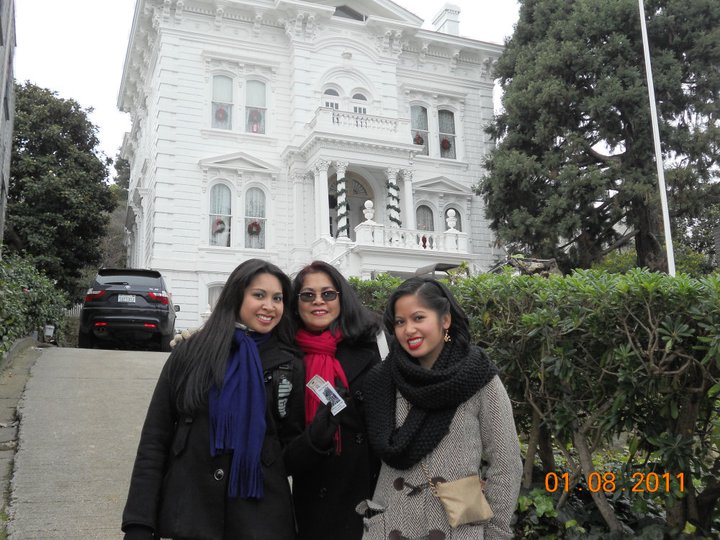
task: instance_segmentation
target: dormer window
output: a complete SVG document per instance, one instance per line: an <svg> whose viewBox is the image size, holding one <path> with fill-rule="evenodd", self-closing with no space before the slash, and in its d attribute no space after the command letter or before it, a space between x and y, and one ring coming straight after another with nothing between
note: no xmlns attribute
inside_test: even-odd
<svg viewBox="0 0 720 540"><path fill-rule="evenodd" d="M334 16L350 19L363 22L368 18L366 16L347 6L346 4L342 6L336 7L335 11Z"/></svg>

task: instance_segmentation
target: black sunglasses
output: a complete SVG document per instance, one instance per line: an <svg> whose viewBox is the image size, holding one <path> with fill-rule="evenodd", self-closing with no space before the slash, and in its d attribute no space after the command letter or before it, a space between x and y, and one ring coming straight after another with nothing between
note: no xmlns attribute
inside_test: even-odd
<svg viewBox="0 0 720 540"><path fill-rule="evenodd" d="M306 303L310 303L314 301L317 295L314 291L305 291L298 294L299 300ZM338 291L330 290L326 290L319 293L319 294L323 301L331 301L336 299L340 293Z"/></svg>

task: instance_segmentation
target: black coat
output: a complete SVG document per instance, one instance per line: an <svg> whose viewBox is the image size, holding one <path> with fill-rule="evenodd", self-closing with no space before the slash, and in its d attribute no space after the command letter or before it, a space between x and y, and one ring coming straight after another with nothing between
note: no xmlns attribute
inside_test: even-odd
<svg viewBox="0 0 720 540"><path fill-rule="evenodd" d="M209 424L207 409L188 417L179 414L176 405L176 394L180 386L179 375L183 371L171 355L163 368L151 401L142 431L127 501L123 515L122 530L136 531L138 526L155 531L156 537L189 538L196 540L294 540L296 536L291 494L282 455L284 443L296 438L303 431L304 367L297 351L281 345L273 338L260 347L260 357L265 375L267 428L261 455L264 478L264 497L259 500L226 497L230 465L230 454L210 457ZM287 378L292 384L285 417L281 417L276 401L278 378Z"/></svg>
<svg viewBox="0 0 720 540"><path fill-rule="evenodd" d="M381 360L375 338L370 342L350 344L340 341L336 355L347 377L349 385L348 407L340 413L341 443L341 455L335 455L334 451L324 452L314 448L310 442L308 429L290 445L286 452L287 467L293 478L293 493L300 540L359 540L362 535L362 518L355 511L355 506L363 500L372 498L379 471L380 463L372 454L368 443L364 418L363 389L364 378L370 369Z"/></svg>

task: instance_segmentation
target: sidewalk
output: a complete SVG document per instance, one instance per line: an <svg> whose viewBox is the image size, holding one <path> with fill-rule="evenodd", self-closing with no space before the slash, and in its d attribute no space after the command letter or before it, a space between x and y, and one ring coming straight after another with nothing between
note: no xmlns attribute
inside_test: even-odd
<svg viewBox="0 0 720 540"><path fill-rule="evenodd" d="M41 350L37 348L39 343L31 338L24 338L16 342L9 352L2 357L0 363L0 510L0 539L7 524L5 520L8 512L9 495L13 464L17 444L18 430L17 406L22 395L32 367L41 354Z"/></svg>
<svg viewBox="0 0 720 540"><path fill-rule="evenodd" d="M150 397L168 353L77 349L50 347L37 350L32 348L19 357L24 361L15 364L12 380L27 378L27 367L22 376L19 364L32 367L18 406L19 424L9 500L7 531L9 540L71 539L82 540L113 540L123 538L119 528L140 430Z"/></svg>

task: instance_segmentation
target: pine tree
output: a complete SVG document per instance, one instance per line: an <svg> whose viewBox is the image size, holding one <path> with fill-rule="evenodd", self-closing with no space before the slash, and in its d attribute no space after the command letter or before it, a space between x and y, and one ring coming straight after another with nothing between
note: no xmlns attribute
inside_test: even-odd
<svg viewBox="0 0 720 540"><path fill-rule="evenodd" d="M488 217L500 240L518 245L531 256L559 258L564 268L588 267L608 252L634 239L639 265L657 269L666 268L661 214L637 0L522 0L518 25L495 69L504 92L502 102L504 111L487 131L499 142L486 160L487 174L478 187L485 199ZM706 204L720 201L720 186L715 182L720 151L720 102L720 3L715 0L647 0L645 6L671 214L679 218L699 215Z"/></svg>

